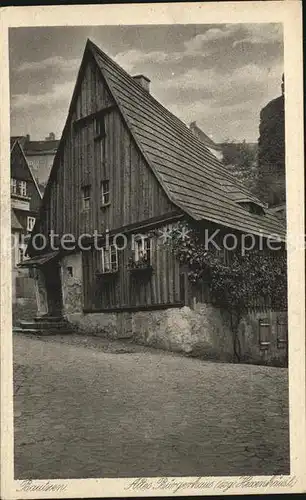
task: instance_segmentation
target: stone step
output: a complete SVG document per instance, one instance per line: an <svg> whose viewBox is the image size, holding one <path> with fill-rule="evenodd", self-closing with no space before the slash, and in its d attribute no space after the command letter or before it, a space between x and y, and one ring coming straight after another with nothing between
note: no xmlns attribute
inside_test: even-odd
<svg viewBox="0 0 306 500"><path fill-rule="evenodd" d="M50 327L46 328L45 327L41 328L35 327L37 328L23 327L13 327L13 333L32 334L36 335L49 336L47 335L69 334L73 333L73 331L70 326L65 325L65 327L61 328Z"/></svg>
<svg viewBox="0 0 306 500"><path fill-rule="evenodd" d="M13 327L13 333L24 333L33 334L37 334L39 330L35 329L33 329L27 328L27 329L19 327Z"/></svg>
<svg viewBox="0 0 306 500"><path fill-rule="evenodd" d="M45 321L41 322L35 321L19 321L19 327L24 330L50 330L57 331L62 330L69 329L69 323L63 320L60 322L49 322Z"/></svg>
<svg viewBox="0 0 306 500"><path fill-rule="evenodd" d="M61 316L53 316L45 315L47 316L35 317L34 320L36 322L40 322L40 323L44 322L48 323L52 322L53 323L57 323L65 321L65 319Z"/></svg>

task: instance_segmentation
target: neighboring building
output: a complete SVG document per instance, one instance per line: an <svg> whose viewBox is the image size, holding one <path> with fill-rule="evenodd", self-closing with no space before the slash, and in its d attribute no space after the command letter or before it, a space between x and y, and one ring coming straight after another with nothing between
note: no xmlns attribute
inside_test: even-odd
<svg viewBox="0 0 306 500"><path fill-rule="evenodd" d="M282 81L282 95L271 101L261 110L260 117L260 125L259 130L260 134L258 142L258 170L259 174L258 185L258 189L263 200L267 202L270 206L282 205L286 200L285 160L285 123L284 100L284 75Z"/></svg>
<svg viewBox="0 0 306 500"><path fill-rule="evenodd" d="M85 50L63 133L46 189L38 220L28 248L30 259L24 264L34 269L37 292L39 317L63 318L80 331L116 337L132 337L138 342L189 353L200 350L204 356L222 359L234 359L234 349L228 311L214 307L204 289L195 288L188 279L188 269L180 264L169 247L156 234L157 229L166 232L178 221L191 221L202 229L227 231L239 235L244 232L266 238L275 233L285 237L284 227L275 217L265 212L265 205L239 184L201 141L180 121L150 95L148 79L140 75L134 79L89 40ZM270 331L270 349L261 349L258 328L261 311L245 317L240 333L243 360L265 361L283 357L285 352L278 350L275 329ZM34 249L33 242L47 237L52 229L58 236L57 240L40 251ZM64 234L72 235L78 245L55 249ZM94 237L96 230L100 236Z"/></svg>
<svg viewBox="0 0 306 500"><path fill-rule="evenodd" d="M209 150L218 160L222 161L223 157L223 154L221 145L217 144L206 134L198 127L195 121L191 123L190 123L189 127L193 134L199 138L205 145Z"/></svg>
<svg viewBox="0 0 306 500"><path fill-rule="evenodd" d="M36 141L31 140L29 135L16 137L13 137L14 141L18 139L23 149L29 165L38 183L41 190L43 191L47 183L57 149L59 144L59 140L56 140L54 133L50 133L44 140Z"/></svg>
<svg viewBox="0 0 306 500"><path fill-rule="evenodd" d="M254 194L258 196L261 199L258 192L258 178L257 143L248 143L245 141L241 142L227 142L220 144L223 154L222 162L226 167L230 174L231 174L240 182Z"/></svg>
<svg viewBox="0 0 306 500"><path fill-rule="evenodd" d="M223 163L230 174L234 176L237 181L241 183L254 194L257 193L258 176L257 159L257 143L237 142L225 142L217 144L206 134L203 131L194 121L189 126L190 129L197 138L201 140L201 141L218 160Z"/></svg>
<svg viewBox="0 0 306 500"><path fill-rule="evenodd" d="M17 266L25 259L26 246L29 236L34 226L41 202L41 195L36 181L29 167L20 142L13 137L11 140L11 223L12 245L12 277L13 303L17 303L19 299L24 299L32 297L34 292L34 284L28 278L28 271Z"/></svg>

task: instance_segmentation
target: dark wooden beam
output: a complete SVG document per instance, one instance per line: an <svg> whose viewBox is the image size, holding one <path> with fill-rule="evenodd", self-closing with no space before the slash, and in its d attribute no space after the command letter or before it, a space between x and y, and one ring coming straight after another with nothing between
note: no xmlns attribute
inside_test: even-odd
<svg viewBox="0 0 306 500"><path fill-rule="evenodd" d="M96 112L82 117L77 120L74 121L73 124L76 127L82 126L89 121L90 121L99 116L102 116L112 111L116 106L115 105L112 105L102 108Z"/></svg>

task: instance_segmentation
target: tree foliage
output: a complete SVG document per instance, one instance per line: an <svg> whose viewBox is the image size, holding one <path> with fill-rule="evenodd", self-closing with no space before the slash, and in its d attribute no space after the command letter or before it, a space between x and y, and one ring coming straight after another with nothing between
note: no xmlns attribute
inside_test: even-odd
<svg viewBox="0 0 306 500"><path fill-rule="evenodd" d="M258 151L259 167L263 164L274 164L276 169L279 166L284 166L285 160L285 126L284 103L284 96L281 96L269 102L262 110L260 114L260 123L259 130L260 134L258 144Z"/></svg>
<svg viewBox="0 0 306 500"><path fill-rule="evenodd" d="M256 145L247 143L244 141L240 143L229 142L222 144L223 158L223 163L231 174L248 189L254 193L255 193L257 186L257 177L258 173L257 166L257 149Z"/></svg>

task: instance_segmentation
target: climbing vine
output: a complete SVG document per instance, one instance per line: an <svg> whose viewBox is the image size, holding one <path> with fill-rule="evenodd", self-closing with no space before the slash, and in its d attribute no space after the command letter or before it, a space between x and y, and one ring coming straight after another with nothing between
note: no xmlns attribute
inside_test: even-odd
<svg viewBox="0 0 306 500"><path fill-rule="evenodd" d="M278 250L261 250L255 249L247 251L243 255L237 250L227 251L227 259L223 248L218 249L213 245L207 245L202 240L200 231L188 226L188 237L182 238L182 227L186 231L186 223L178 224L172 231L170 242L177 257L181 263L188 264L188 276L190 281L195 284L199 283L203 280L209 284L212 299L215 304L239 309L245 311L253 307L256 303L263 302L273 309L286 310L287 304L286 253L284 249Z"/></svg>
<svg viewBox="0 0 306 500"><path fill-rule="evenodd" d="M239 353L238 326L244 313L257 307L271 308L275 310L287 310L287 271L286 254L285 250L261 250L255 249L248 251L243 255L240 251L236 250L225 252L223 248L217 249L214 245L208 246L204 243L200 231L188 226L188 237L182 238L182 227L186 224L179 224L171 231L171 238L168 242L172 247L177 257L181 263L187 265L189 281L196 285L204 282L208 284L212 302L216 305L227 309L230 313L232 329L234 336L234 348L239 359Z"/></svg>

